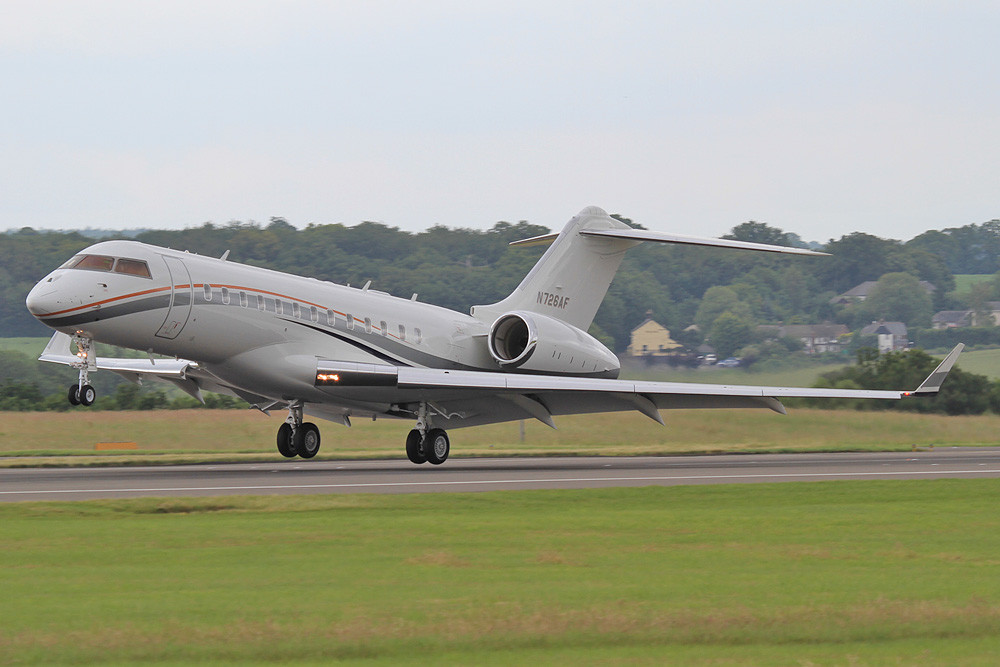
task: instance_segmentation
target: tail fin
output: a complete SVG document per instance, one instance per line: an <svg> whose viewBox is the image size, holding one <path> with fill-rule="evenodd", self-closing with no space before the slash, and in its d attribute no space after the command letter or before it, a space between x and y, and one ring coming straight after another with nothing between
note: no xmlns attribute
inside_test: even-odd
<svg viewBox="0 0 1000 667"><path fill-rule="evenodd" d="M639 244L639 240L585 234L580 232L614 230L632 230L627 225L610 217L603 209L589 206L571 219L557 236L552 244L511 295L498 303L473 307L472 315L484 321L492 321L504 313L516 310L534 312L552 317L586 331L592 322L619 267L626 250ZM543 237L540 242L548 241L550 237Z"/></svg>

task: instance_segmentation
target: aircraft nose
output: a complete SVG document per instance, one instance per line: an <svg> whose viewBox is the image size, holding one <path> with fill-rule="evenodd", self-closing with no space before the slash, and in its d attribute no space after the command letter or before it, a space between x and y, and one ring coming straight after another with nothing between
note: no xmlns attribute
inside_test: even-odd
<svg viewBox="0 0 1000 667"><path fill-rule="evenodd" d="M59 291L57 287L53 282L52 277L48 277L35 285L28 294L25 301L28 310L36 317L40 317L59 310Z"/></svg>

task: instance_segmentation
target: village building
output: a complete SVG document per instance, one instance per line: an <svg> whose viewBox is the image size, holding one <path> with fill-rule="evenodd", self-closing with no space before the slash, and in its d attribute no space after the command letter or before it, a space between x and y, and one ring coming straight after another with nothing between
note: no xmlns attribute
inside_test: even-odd
<svg viewBox="0 0 1000 667"><path fill-rule="evenodd" d="M785 325L779 327L779 336L800 339L804 346L803 351L808 354L834 353L840 352L844 343L850 332L847 325L823 323L825 324Z"/></svg>
<svg viewBox="0 0 1000 667"><path fill-rule="evenodd" d="M885 353L893 351L905 350L909 349L908 331L904 322L873 322L861 329L861 335L873 335L877 336L877 346L880 353Z"/></svg>
<svg viewBox="0 0 1000 667"><path fill-rule="evenodd" d="M877 283L876 281L866 281L831 299L829 303L837 305L845 305L866 300L869 295ZM919 283L932 297L937 287L928 281L919 281Z"/></svg>
<svg viewBox="0 0 1000 667"><path fill-rule="evenodd" d="M932 329L940 329L967 327L971 326L973 312L969 310L964 310L960 311L940 311L932 316Z"/></svg>
<svg viewBox="0 0 1000 667"><path fill-rule="evenodd" d="M979 313L972 309L957 311L940 311L932 316L932 328L937 329L968 327L987 327L1000 325L1000 301L992 301L987 303L983 313Z"/></svg>
<svg viewBox="0 0 1000 667"><path fill-rule="evenodd" d="M635 357L648 356L666 356L683 346L671 338L669 330L652 319L652 313L648 312L646 320L631 331L631 341L626 351L626 355Z"/></svg>

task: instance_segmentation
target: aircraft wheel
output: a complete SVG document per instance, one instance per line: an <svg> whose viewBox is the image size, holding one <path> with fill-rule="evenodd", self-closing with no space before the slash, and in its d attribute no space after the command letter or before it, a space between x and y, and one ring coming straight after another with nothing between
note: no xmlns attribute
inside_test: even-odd
<svg viewBox="0 0 1000 667"><path fill-rule="evenodd" d="M450 441L445 431L441 429L432 429L427 434L424 449L426 455L427 461L434 465L440 465L448 458L450 451Z"/></svg>
<svg viewBox="0 0 1000 667"><path fill-rule="evenodd" d="M79 386L76 384L69 386L68 396L68 400L71 405L76 406L80 404L80 397Z"/></svg>
<svg viewBox="0 0 1000 667"><path fill-rule="evenodd" d="M292 442L292 426L286 422L279 427L277 435L277 447L280 454L287 458L292 458L296 456L296 451Z"/></svg>
<svg viewBox="0 0 1000 667"><path fill-rule="evenodd" d="M426 462L427 458L424 454L423 450L421 446L422 442L422 437L419 430L413 428L409 433L406 439L406 453L409 460L415 464L422 464Z"/></svg>
<svg viewBox="0 0 1000 667"><path fill-rule="evenodd" d="M318 453L320 446L320 433L318 428L315 424L308 422L304 422L294 431L292 439L296 453L301 457L305 459L311 459Z"/></svg>
<svg viewBox="0 0 1000 667"><path fill-rule="evenodd" d="M91 406L96 400L96 390L91 385L87 384L80 389L79 396L79 401L82 406Z"/></svg>

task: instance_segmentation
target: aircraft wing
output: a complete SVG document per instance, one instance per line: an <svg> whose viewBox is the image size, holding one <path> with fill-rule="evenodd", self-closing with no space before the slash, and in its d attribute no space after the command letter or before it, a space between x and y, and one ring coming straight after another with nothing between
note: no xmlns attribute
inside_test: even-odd
<svg viewBox="0 0 1000 667"><path fill-rule="evenodd" d="M964 346L960 344L954 348L917 389L894 391L727 385L619 380L386 366L320 360L317 374L317 385L344 388L395 389L401 406L410 401L426 401L436 414L434 423L453 427L468 426L533 417L554 427L553 415L636 410L663 424L658 410L704 408L766 408L785 414L782 398L852 398L896 400L911 396L937 393Z"/></svg>
<svg viewBox="0 0 1000 667"><path fill-rule="evenodd" d="M198 400L204 402L200 389L233 395L239 395L230 388L219 384L215 378L199 367L196 362L182 359L143 359L102 357L98 355L91 365L91 370L109 370L134 383L140 384L143 379L167 380ZM56 332L52 337L38 360L79 368L83 360L71 351L72 338L64 333Z"/></svg>

